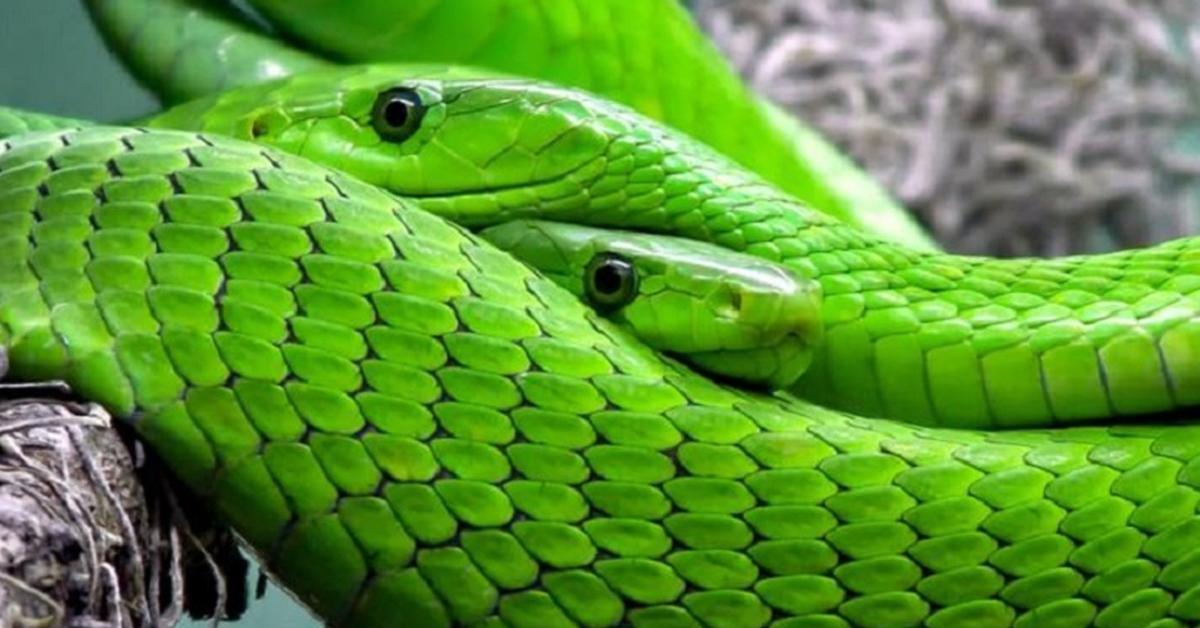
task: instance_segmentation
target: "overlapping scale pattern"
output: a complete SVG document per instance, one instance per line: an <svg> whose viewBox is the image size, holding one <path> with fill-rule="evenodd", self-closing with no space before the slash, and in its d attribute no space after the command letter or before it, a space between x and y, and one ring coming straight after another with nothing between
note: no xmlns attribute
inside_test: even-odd
<svg viewBox="0 0 1200 628"><path fill-rule="evenodd" d="M661 359L589 313L565 292L462 230L342 175L246 144L184 133L96 129L7 140L0 147L0 314L15 373L25 377L61 376L132 421L146 440L254 546L285 585L333 625L389 626L401 618L412 625L573 626L1181 626L1200 621L1200 494L1200 428L1189 426L1102 427L992 433L927 429L855 417L786 398L756 397L715 385Z"/></svg>
<svg viewBox="0 0 1200 628"><path fill-rule="evenodd" d="M0 107L0 139L31 132L72 128L89 125L79 120L47 114L37 113L6 107Z"/></svg>

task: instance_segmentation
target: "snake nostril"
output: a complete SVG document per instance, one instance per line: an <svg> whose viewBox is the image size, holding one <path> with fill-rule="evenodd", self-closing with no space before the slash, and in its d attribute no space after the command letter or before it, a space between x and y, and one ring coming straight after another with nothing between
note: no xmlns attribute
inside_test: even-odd
<svg viewBox="0 0 1200 628"><path fill-rule="evenodd" d="M734 291L731 296L730 303L733 310L740 313L742 306L742 296L741 292Z"/></svg>
<svg viewBox="0 0 1200 628"><path fill-rule="evenodd" d="M251 127L251 136L256 139L261 137L268 132L268 123L263 117L258 117L253 120Z"/></svg>

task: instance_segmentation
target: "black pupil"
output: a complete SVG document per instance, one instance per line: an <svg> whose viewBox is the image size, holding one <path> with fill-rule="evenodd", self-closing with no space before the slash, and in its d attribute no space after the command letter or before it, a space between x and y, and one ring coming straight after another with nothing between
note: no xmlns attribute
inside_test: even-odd
<svg viewBox="0 0 1200 628"><path fill-rule="evenodd" d="M387 124L393 127L401 127L408 121L410 104L404 97L399 96L395 96L384 105L383 116Z"/></svg>
<svg viewBox="0 0 1200 628"><path fill-rule="evenodd" d="M595 289L598 293L606 295L611 295L620 291L623 281L622 265L618 262L610 261L603 264L596 269L594 280Z"/></svg>

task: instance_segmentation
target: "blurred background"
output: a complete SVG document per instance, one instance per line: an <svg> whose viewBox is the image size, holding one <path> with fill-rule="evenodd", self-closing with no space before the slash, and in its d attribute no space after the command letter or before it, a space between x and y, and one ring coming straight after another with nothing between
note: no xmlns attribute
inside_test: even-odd
<svg viewBox="0 0 1200 628"><path fill-rule="evenodd" d="M58 114L101 120L120 120L157 110L157 102L149 92L141 88L107 52L97 32L93 29L82 3L75 0L44 2L37 0L5 0L0 9L0 95L4 105Z"/></svg>
<svg viewBox="0 0 1200 628"><path fill-rule="evenodd" d="M886 184L949 250L996 255L1058 255L1125 248L1196 233L1200 214L1200 121L1197 114L1200 1L1184 0L692 0L697 19L753 86L824 132ZM156 110L157 104L107 53L78 1L6 0L0 8L0 104L96 120L121 121ZM236 626L301 628L318 625L278 589L270 588Z"/></svg>
<svg viewBox="0 0 1200 628"><path fill-rule="evenodd" d="M1185 0L695 0L699 20L753 86L832 138L886 185L948 249L965 253L1051 256L1135 247L1195 232L1199 214L1197 198L1197 47L1200 42L1200 2Z"/></svg>

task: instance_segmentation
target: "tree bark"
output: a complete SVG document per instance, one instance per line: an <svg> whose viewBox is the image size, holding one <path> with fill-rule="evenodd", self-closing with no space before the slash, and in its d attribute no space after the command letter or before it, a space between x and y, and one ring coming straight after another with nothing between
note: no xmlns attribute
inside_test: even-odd
<svg viewBox="0 0 1200 628"><path fill-rule="evenodd" d="M156 460L146 458L138 445L114 427L110 416L100 406L70 401L65 385L26 385L0 385L0 626L18 628L68 627L91 628L131 628L173 626L186 612L192 616L236 618L246 606L245 581L247 566L228 532L208 524L202 510L193 509L173 490Z"/></svg>

